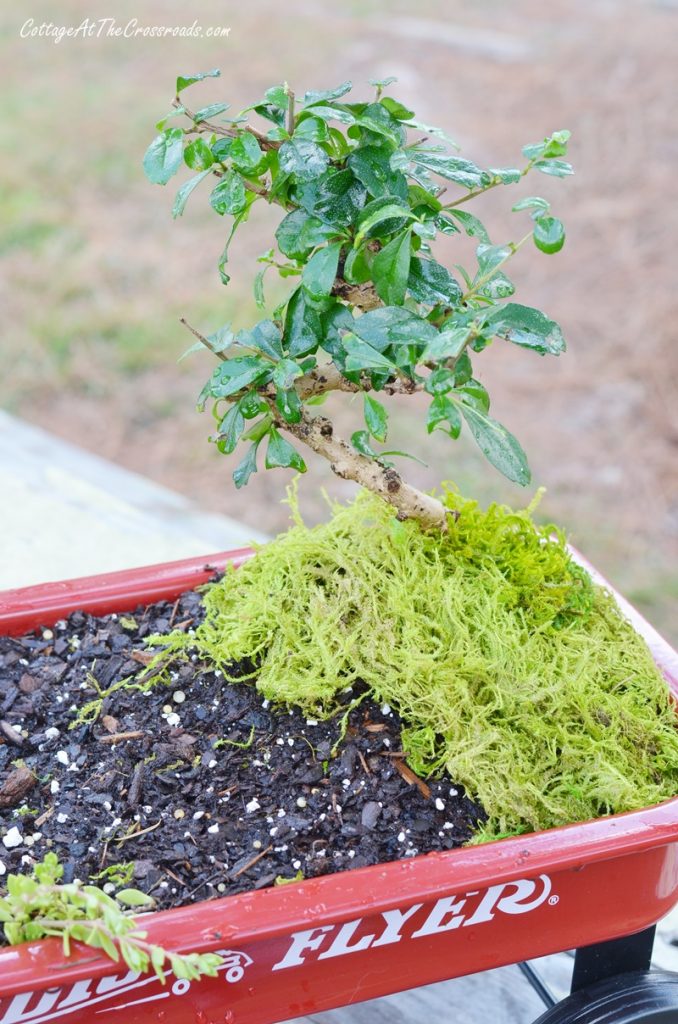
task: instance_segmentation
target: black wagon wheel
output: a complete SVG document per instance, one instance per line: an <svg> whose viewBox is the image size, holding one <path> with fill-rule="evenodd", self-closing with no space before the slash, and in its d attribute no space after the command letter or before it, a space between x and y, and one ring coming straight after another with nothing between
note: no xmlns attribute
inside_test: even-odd
<svg viewBox="0 0 678 1024"><path fill-rule="evenodd" d="M638 971L620 975L581 989L549 1009L536 1020L533 1024L678 1024L678 974L660 971Z"/></svg>

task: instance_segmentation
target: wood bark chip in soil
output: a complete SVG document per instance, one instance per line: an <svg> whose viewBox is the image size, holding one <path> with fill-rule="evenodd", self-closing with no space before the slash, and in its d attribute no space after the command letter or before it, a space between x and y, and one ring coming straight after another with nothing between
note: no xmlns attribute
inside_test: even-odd
<svg viewBox="0 0 678 1024"><path fill-rule="evenodd" d="M99 873L115 864L133 864L132 884L153 895L161 909L274 884L277 879L307 878L461 845L484 818L483 810L448 779L424 782L413 774L402 758L399 719L391 709L366 699L350 713L348 730L334 757L330 756L340 734L340 715L326 722L309 718L297 710L273 709L250 683L230 683L195 660L176 666L170 685L158 685L146 693L122 688L105 698L97 721L69 729L80 706L96 697L92 676L102 690L123 679L131 681L148 659L144 646L147 635L198 625L203 613L200 595L188 591L177 600L138 608L133 614L95 617L76 611L66 620L22 638L0 637L0 891L6 872L25 873L51 849L65 866L64 881L97 879L110 892L112 883ZM356 686L345 695L348 702L360 692Z"/></svg>

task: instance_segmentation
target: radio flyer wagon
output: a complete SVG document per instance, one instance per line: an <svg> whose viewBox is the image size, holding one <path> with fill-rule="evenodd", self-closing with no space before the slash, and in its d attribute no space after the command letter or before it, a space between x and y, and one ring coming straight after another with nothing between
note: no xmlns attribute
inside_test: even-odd
<svg viewBox="0 0 678 1024"><path fill-rule="evenodd" d="M63 1019L70 1024L193 1024L267 1024L517 962L548 1006L539 1024L625 1024L631 1022L678 1024L678 975L649 971L655 923L678 902L678 798L647 809L447 852L440 852L209 901L144 916L149 941L180 951L219 951L225 959L217 977L194 982L124 971L89 947L76 944L71 958L65 959L60 940L50 939L0 949L0 1024L32 1024ZM252 552L245 550L0 593L0 633L16 634L52 623L78 609L100 614L131 611L139 604L171 598L206 581L229 562L239 566ZM556 1004L527 961L553 952L576 949L571 996ZM621 607L647 641L660 668L678 697L678 654L617 594Z"/></svg>

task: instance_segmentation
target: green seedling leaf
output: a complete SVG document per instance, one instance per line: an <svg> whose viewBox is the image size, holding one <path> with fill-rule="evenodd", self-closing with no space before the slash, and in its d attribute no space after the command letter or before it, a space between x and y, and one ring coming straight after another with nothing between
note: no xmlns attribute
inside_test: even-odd
<svg viewBox="0 0 678 1024"><path fill-rule="evenodd" d="M158 135L149 146L143 158L143 165L146 176L150 182L165 185L178 170L182 163L184 134L181 128L170 128Z"/></svg>
<svg viewBox="0 0 678 1024"><path fill-rule="evenodd" d="M115 895L116 900L128 906L133 907L150 906L155 904L155 900L151 896L133 888L127 888L118 891Z"/></svg>
<svg viewBox="0 0 678 1024"><path fill-rule="evenodd" d="M561 250L565 241L565 232L564 227L561 221L549 215L543 215L536 220L533 232L533 237L535 245L543 252L549 254L553 254Z"/></svg>

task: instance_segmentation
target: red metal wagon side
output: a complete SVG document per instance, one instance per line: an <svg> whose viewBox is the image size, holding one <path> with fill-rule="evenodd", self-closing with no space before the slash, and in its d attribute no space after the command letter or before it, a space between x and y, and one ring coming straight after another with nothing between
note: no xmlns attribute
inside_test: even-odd
<svg viewBox="0 0 678 1024"><path fill-rule="evenodd" d="M0 1024L35 1024L64 1017L74 1024L89 1024L104 1013L126 1024L156 1020L169 1024L217 1024L265 1024L567 949L589 947L594 951L579 958L575 988L619 970L647 967L653 924L678 902L678 798L652 808L450 852L432 854L147 915L144 922L151 940L182 952L220 950L226 957L218 978L189 983L168 977L165 987L153 976L115 971L110 960L83 946L65 962L59 940L46 940L0 950ZM208 579L214 568L243 561L251 552L244 551L0 593L0 632L16 634L39 625L49 625L78 607L96 613L132 610L138 603L170 598ZM678 655L620 598L623 608L646 638L656 660L678 696ZM614 941L629 935L640 936L621 948Z"/></svg>

